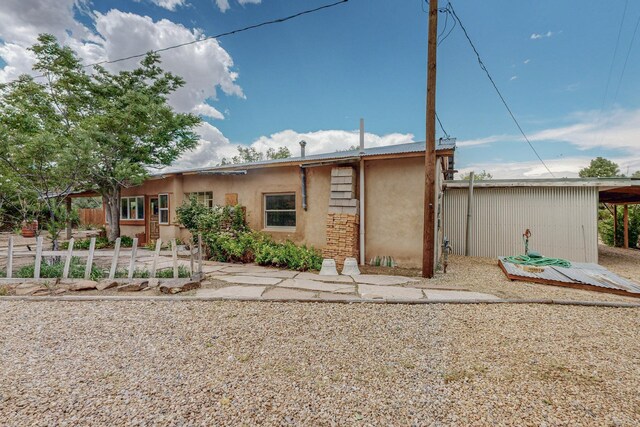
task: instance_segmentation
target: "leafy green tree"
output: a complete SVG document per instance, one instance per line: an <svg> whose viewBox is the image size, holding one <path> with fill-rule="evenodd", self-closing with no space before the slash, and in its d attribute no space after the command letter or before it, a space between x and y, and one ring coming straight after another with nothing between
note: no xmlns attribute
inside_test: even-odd
<svg viewBox="0 0 640 427"><path fill-rule="evenodd" d="M589 166L584 168L579 171L579 176L582 178L587 178L591 177L598 178L614 177L625 176L620 174L620 170L619 166L614 162L609 160L602 157L597 157L591 161Z"/></svg>
<svg viewBox="0 0 640 427"><path fill-rule="evenodd" d="M244 147L241 145L237 145L238 155L234 156L230 159L224 158L220 161L222 165L239 164L255 162L265 160L282 159L291 157L291 151L286 147L279 147L278 149L270 148L264 153L258 151L253 147Z"/></svg>
<svg viewBox="0 0 640 427"><path fill-rule="evenodd" d="M631 247L637 247L640 235L640 205L633 205L628 207L629 213L629 226L628 231L629 243ZM609 210L605 210L603 215L598 224L598 228L603 242L612 247L614 243L614 233L613 216ZM623 210L619 207L617 210L617 216L618 220L616 230L616 239L615 239L617 246L622 247L624 240L624 230L623 223L624 217Z"/></svg>
<svg viewBox="0 0 640 427"><path fill-rule="evenodd" d="M37 60L34 70L45 76L46 83L39 83L28 77L21 77L21 82L6 90L2 98L6 105L2 119L6 122L0 129L2 139L12 141L8 146L14 151L0 154L19 156L26 168L31 162L33 171L28 176L47 177L47 185L37 189L38 196L56 193L62 195L80 187L99 191L106 206L106 216L109 223L109 240L115 240L120 234L119 218L121 189L125 187L140 184L147 177L149 169L167 167L183 153L197 146L198 137L193 128L201 122L200 117L190 114L176 113L168 104L168 96L185 84L183 79L160 68L160 56L154 53L147 54L138 67L130 71L112 73L101 67L96 67L93 74L88 74L71 48L60 46L54 36L43 34L32 48ZM68 175L74 177L70 183L67 179Z"/></svg>
<svg viewBox="0 0 640 427"><path fill-rule="evenodd" d="M640 170L635 172L631 175L631 178L640 178Z"/></svg>
<svg viewBox="0 0 640 427"><path fill-rule="evenodd" d="M0 189L5 199L17 205L23 220L30 220L43 211L47 211L50 236L56 249L58 235L64 226L61 207L67 195L85 184L84 176L78 165L79 157L76 147L77 124L83 113L84 104L88 99L82 92L89 79L81 75L81 64L70 49L58 46L52 36L44 35L39 38L39 43L30 48L36 56L37 60L33 68L44 77L38 82L24 74L15 83L0 86L0 182Z"/></svg>
<svg viewBox="0 0 640 427"><path fill-rule="evenodd" d="M484 170L480 171L482 172L474 172L474 181L490 180L494 178L493 177L492 174ZM470 173L467 173L462 175L461 179L464 180L469 180L470 178Z"/></svg>

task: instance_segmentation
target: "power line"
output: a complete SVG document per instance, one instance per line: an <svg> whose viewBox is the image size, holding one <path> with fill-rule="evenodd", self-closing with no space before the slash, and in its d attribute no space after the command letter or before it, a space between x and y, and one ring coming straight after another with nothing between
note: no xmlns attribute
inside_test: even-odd
<svg viewBox="0 0 640 427"><path fill-rule="evenodd" d="M465 36L473 50L476 56L481 69L485 72L491 83L498 95L518 129L538 159L553 178L555 176L551 171L539 154L525 133L506 101L489 72L482 60L466 29L454 9L450 1L447 6L447 7L451 12L463 31Z"/></svg>
<svg viewBox="0 0 640 427"><path fill-rule="evenodd" d="M439 125L443 133L446 138L449 138L450 136L444 128L440 119L437 113L435 115Z"/></svg>
<svg viewBox="0 0 640 427"><path fill-rule="evenodd" d="M628 5L628 0L626 0L625 3L620 23L615 46L610 66L606 83L605 90L602 102L601 113L604 109L609 87L614 64L618 49L623 25L625 18Z"/></svg>
<svg viewBox="0 0 640 427"><path fill-rule="evenodd" d="M333 3L306 10L284 17L271 20L230 31L179 44L169 46L147 52L111 60L106 60L84 65L83 69L105 64L111 64L124 61L143 57L150 53L157 53L164 52L169 50L203 42L208 40L220 38L232 35L265 26L284 22L304 15L313 13L340 5L350 0L340 0ZM6 83L0 84L0 87L17 83L20 79L17 79ZM31 78L40 78L45 77L44 75L38 75Z"/></svg>
<svg viewBox="0 0 640 427"><path fill-rule="evenodd" d="M618 83L614 97L612 102L614 103L616 101L624 75L629 57L635 40L638 29L640 25L640 16L639 16L635 26L631 41L630 42L625 59L620 77Z"/></svg>

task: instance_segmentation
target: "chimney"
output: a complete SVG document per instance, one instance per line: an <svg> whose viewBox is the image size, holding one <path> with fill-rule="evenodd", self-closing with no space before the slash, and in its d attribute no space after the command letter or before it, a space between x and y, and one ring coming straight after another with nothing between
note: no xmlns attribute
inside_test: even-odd
<svg viewBox="0 0 640 427"><path fill-rule="evenodd" d="M306 141L302 140L299 142L300 146L300 156L301 158L305 158L305 151Z"/></svg>
<svg viewBox="0 0 640 427"><path fill-rule="evenodd" d="M364 144L364 120L362 117L360 120L360 133L359 150L360 154L364 154L364 149L365 151Z"/></svg>

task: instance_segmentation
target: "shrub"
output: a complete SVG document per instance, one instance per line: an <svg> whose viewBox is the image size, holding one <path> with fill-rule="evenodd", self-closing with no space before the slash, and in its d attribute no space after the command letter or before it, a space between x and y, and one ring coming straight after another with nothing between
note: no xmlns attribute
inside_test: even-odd
<svg viewBox="0 0 640 427"><path fill-rule="evenodd" d="M605 211L600 214L601 217L598 226L600 236L603 242L612 247L614 243L613 222L613 216L609 211ZM631 247L636 247L640 233L640 206L636 205L634 206L629 206L629 243ZM624 241L623 213L623 209L618 208L617 212L618 222L616 237L617 246L622 246Z"/></svg>
<svg viewBox="0 0 640 427"><path fill-rule="evenodd" d="M41 263L40 278L62 278L64 266L64 262L60 261L49 264L45 262ZM70 265L69 278L84 278L86 262L83 261L76 257L73 257ZM16 272L15 277L22 278L34 278L35 264L31 264L22 267ZM100 280L103 276L103 270L94 264L91 267L90 280Z"/></svg>

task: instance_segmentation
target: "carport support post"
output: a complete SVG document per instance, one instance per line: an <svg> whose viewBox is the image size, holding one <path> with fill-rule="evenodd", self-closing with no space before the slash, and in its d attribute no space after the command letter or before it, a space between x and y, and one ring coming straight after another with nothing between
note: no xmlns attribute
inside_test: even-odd
<svg viewBox="0 0 640 427"><path fill-rule="evenodd" d="M623 222L624 242L624 248L627 249L629 248L628 226L628 205L626 204L624 205L623 216Z"/></svg>
<svg viewBox="0 0 640 427"><path fill-rule="evenodd" d="M613 246L616 247L617 245L617 206L615 203L613 206Z"/></svg>
<svg viewBox="0 0 640 427"><path fill-rule="evenodd" d="M470 256L471 236L471 229L473 213L473 197L474 177L474 173L472 170L469 175L468 203L467 210L466 237L465 235L465 256Z"/></svg>

